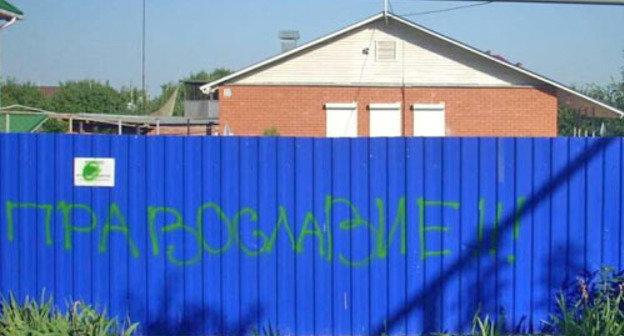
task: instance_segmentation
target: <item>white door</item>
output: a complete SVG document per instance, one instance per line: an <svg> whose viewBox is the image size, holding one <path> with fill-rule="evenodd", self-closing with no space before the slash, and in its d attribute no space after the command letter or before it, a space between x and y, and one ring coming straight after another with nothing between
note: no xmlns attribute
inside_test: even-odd
<svg viewBox="0 0 624 336"><path fill-rule="evenodd" d="M394 104L369 104L370 114L370 137L397 137L402 135L402 127L401 106L399 102Z"/></svg>
<svg viewBox="0 0 624 336"><path fill-rule="evenodd" d="M439 136L445 136L446 125L445 124L445 108L444 104L413 104L414 122L414 136L430 136L434 137Z"/></svg>
<svg viewBox="0 0 624 336"><path fill-rule="evenodd" d="M357 137L357 104L353 103L328 103L325 105L326 111L326 133L327 137Z"/></svg>

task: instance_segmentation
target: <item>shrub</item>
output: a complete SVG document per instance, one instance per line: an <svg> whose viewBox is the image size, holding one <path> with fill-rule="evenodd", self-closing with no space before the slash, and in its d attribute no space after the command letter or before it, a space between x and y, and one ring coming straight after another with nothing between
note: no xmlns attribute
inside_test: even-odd
<svg viewBox="0 0 624 336"><path fill-rule="evenodd" d="M491 320L487 314L482 320L477 313L475 317L473 322L472 335L477 336L502 336L502 323L496 323L492 320Z"/></svg>
<svg viewBox="0 0 624 336"><path fill-rule="evenodd" d="M69 123L65 121L61 120L51 119L47 119L49 120L45 121L40 129L41 132L50 133L65 133L68 131L69 127Z"/></svg>
<svg viewBox="0 0 624 336"><path fill-rule="evenodd" d="M280 332L276 329L273 329L270 323L269 322L268 326L264 327L259 331L257 331L257 330L253 332L253 336L281 336Z"/></svg>
<svg viewBox="0 0 624 336"><path fill-rule="evenodd" d="M43 294L40 303L27 297L23 304L18 303L14 296L10 295L9 299L3 299L0 305L0 335L23 336L37 335L62 336L111 336L116 335L127 336L134 335L138 325L127 322L123 325L118 323L116 319L111 319L104 313L99 313L86 304L78 302L73 303L66 314L54 308L51 297L47 300Z"/></svg>
<svg viewBox="0 0 624 336"><path fill-rule="evenodd" d="M624 290L624 277L610 268L605 267L598 271L585 277L579 278L576 286L572 286L559 295L557 300L559 313L552 317L551 325L554 333L570 336L619 336L624 334L624 306L623 302Z"/></svg>
<svg viewBox="0 0 624 336"><path fill-rule="evenodd" d="M503 327L505 322L502 315L500 320L497 322L486 314L483 318L480 317L480 313L478 311L473 318L473 323L472 330L470 334L466 334L466 336L503 336ZM453 334L441 333L435 333L432 335L441 336L454 336ZM385 334L381 336L385 336Z"/></svg>
<svg viewBox="0 0 624 336"><path fill-rule="evenodd" d="M266 128L263 132L263 135L266 136L280 136L279 130L275 127L268 127L270 128Z"/></svg>

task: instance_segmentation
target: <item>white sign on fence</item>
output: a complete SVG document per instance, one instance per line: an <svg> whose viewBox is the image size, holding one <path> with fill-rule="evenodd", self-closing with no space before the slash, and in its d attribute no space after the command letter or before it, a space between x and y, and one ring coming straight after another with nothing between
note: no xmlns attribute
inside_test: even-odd
<svg viewBox="0 0 624 336"><path fill-rule="evenodd" d="M114 187L115 183L115 158L82 158L76 157L74 160L74 185L77 186L100 187Z"/></svg>

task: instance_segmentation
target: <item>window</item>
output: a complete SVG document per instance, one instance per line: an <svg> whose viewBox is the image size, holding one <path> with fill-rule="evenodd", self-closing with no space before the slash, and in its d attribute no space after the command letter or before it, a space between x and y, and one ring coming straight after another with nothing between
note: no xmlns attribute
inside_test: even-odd
<svg viewBox="0 0 624 336"><path fill-rule="evenodd" d="M445 122L445 105L443 104L415 104L412 106L414 117L414 136L445 136L446 127Z"/></svg>
<svg viewBox="0 0 624 336"><path fill-rule="evenodd" d="M370 114L370 137L397 137L402 135L402 128L401 103L393 103L391 104L369 104Z"/></svg>
<svg viewBox="0 0 624 336"><path fill-rule="evenodd" d="M381 61L391 61L396 60L396 41L376 41L376 60Z"/></svg>
<svg viewBox="0 0 624 336"><path fill-rule="evenodd" d="M357 103L325 103L326 115L326 137L357 137Z"/></svg>

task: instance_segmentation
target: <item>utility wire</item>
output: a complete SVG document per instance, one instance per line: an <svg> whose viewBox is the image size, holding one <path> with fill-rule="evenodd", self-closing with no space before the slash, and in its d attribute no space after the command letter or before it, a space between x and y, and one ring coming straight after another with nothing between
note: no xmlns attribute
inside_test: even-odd
<svg viewBox="0 0 624 336"><path fill-rule="evenodd" d="M458 10L462 9L487 5L493 2L493 0L489 0L491 1L487 1L475 4L457 6L453 7L435 10L433 10L418 12L403 14L399 14L402 16L408 17L409 16L415 16L432 14L446 12Z"/></svg>
<svg viewBox="0 0 624 336"><path fill-rule="evenodd" d="M146 70L145 66L146 56L146 46L145 48L146 42L146 0L142 0L142 36L141 40L142 54L142 65L141 63L142 69L142 113L145 114L147 113L147 109L146 80Z"/></svg>

